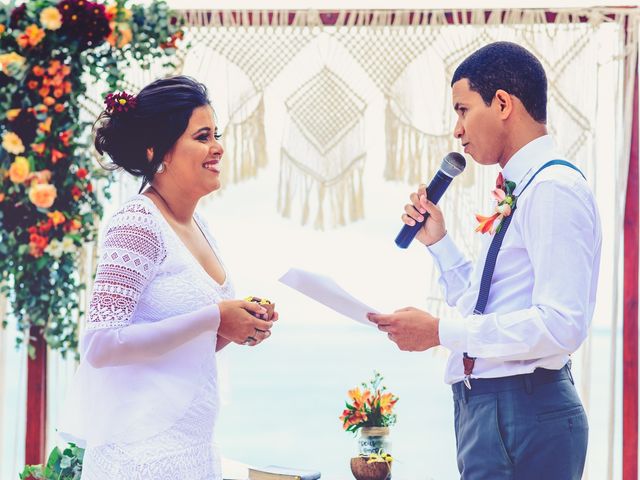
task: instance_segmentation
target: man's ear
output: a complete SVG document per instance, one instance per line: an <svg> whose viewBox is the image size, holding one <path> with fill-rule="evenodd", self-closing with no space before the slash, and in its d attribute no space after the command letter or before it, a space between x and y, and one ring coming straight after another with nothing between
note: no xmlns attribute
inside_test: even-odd
<svg viewBox="0 0 640 480"><path fill-rule="evenodd" d="M495 94L494 99L502 117L503 118L507 118L511 113L514 107L513 102L513 98L509 93L502 89L498 89Z"/></svg>

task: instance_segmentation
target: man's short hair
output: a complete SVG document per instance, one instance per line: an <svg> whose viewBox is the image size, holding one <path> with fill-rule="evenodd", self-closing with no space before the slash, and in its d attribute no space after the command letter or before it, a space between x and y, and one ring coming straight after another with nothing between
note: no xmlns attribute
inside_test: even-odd
<svg viewBox="0 0 640 480"><path fill-rule="evenodd" d="M501 89L518 98L535 121L546 124L547 86L547 81L544 69L540 62L531 52L517 44L509 42L496 42L485 46L476 51L468 57L458 66L453 75L451 85L462 79L468 79L471 90L479 93L488 107L491 103L497 90Z"/></svg>

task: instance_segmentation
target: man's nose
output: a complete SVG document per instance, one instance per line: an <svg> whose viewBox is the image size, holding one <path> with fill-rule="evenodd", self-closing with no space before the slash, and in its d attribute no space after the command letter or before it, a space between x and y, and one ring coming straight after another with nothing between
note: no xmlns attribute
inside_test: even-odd
<svg viewBox="0 0 640 480"><path fill-rule="evenodd" d="M464 133L464 129L462 126L460 121L458 120L455 125L453 133L455 138L459 139L462 138L462 137Z"/></svg>

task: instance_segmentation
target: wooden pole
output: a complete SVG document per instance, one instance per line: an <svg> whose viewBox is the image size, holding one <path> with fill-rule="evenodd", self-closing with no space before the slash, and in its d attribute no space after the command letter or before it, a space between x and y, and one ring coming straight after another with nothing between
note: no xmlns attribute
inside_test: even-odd
<svg viewBox="0 0 640 480"><path fill-rule="evenodd" d="M40 328L33 325L30 329L31 343L35 348L35 359L28 358L27 399L27 413L25 455L25 462L29 465L40 464L46 462L46 430L47 390L47 345Z"/></svg>
<svg viewBox="0 0 640 480"><path fill-rule="evenodd" d="M623 340L623 480L638 480L638 474L638 319L638 299L639 223L638 187L639 181L638 159L639 153L638 143L639 113L638 86L638 72L636 67L635 71L632 127L630 156L626 195L624 227L624 287Z"/></svg>

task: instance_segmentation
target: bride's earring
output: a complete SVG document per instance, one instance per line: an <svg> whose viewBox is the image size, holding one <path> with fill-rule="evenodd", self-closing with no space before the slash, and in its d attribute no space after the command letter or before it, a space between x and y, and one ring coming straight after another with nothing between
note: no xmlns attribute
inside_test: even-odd
<svg viewBox="0 0 640 480"><path fill-rule="evenodd" d="M157 174L161 174L165 171L166 167L166 166L165 162L162 162L158 168L156 172Z"/></svg>

